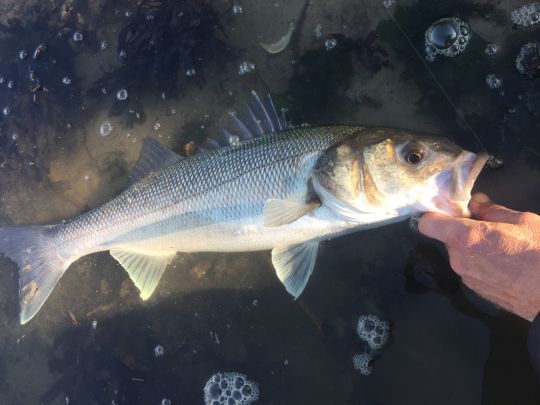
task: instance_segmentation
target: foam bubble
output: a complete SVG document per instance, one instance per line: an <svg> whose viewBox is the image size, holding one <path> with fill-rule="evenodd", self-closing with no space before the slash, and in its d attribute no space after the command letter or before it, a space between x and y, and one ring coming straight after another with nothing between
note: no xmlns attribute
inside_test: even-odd
<svg viewBox="0 0 540 405"><path fill-rule="evenodd" d="M511 19L513 23L524 28L528 28L538 24L540 24L540 3L534 2L523 6L512 11L511 15Z"/></svg>
<svg viewBox="0 0 540 405"><path fill-rule="evenodd" d="M374 350L382 349L388 341L390 336L390 326L389 322L380 320L376 315L369 314L367 315L360 316L357 325L357 332L360 339L368 343L369 347Z"/></svg>
<svg viewBox="0 0 540 405"><path fill-rule="evenodd" d="M425 32L425 44L426 60L432 61L439 55L447 57L454 57L462 53L466 48L470 39L471 31L469 24L463 20L457 17L439 19L431 25Z"/></svg>
<svg viewBox="0 0 540 405"><path fill-rule="evenodd" d="M259 393L258 385L254 382L248 380L246 375L235 372L218 372L210 377L204 388L204 400L206 405L246 405L258 401Z"/></svg>
<svg viewBox="0 0 540 405"><path fill-rule="evenodd" d="M370 375L372 372L372 365L373 361L372 357L368 354L367 353L363 353L361 354L357 354L353 356L353 364L354 368L364 375Z"/></svg>

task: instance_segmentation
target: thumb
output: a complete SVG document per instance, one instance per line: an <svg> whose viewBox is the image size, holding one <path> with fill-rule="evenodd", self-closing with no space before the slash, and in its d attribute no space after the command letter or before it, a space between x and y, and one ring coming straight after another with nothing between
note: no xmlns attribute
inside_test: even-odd
<svg viewBox="0 0 540 405"><path fill-rule="evenodd" d="M488 196L482 193L476 193L471 198L469 204L469 208L476 218L483 221L515 224L519 223L521 217L521 213L507 208L501 205L495 204L490 200Z"/></svg>

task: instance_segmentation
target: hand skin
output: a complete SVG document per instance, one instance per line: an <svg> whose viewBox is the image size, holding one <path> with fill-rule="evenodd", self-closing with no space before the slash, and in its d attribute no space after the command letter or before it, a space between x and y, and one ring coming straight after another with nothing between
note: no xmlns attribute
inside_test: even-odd
<svg viewBox="0 0 540 405"><path fill-rule="evenodd" d="M476 219L456 218L433 213L424 214L419 221L418 228L421 233L445 243L448 250L451 268L459 274L466 285L484 298L505 309L528 320L532 321L540 311L540 216L529 212L518 212L493 203L483 194L474 194L469 204L469 208Z"/></svg>

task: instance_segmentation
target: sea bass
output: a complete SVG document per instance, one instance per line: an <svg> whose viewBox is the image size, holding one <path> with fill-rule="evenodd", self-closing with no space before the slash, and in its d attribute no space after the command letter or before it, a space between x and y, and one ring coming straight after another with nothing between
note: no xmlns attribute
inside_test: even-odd
<svg viewBox="0 0 540 405"><path fill-rule="evenodd" d="M247 121L232 115L239 136L223 130L230 144L187 157L177 155L154 140L146 140L127 189L114 199L75 218L54 225L36 226L12 226L0 228L0 251L19 266L20 322L24 324L35 315L69 266L80 257L99 251L108 251L124 267L145 301L152 295L165 269L178 252L230 252L271 250L272 261L279 279L294 298L301 294L313 270L320 241L352 232L401 220L419 212L430 211L456 216L468 216L467 206L474 181L487 160L487 156L465 151L445 138L399 129L357 126L334 126L311 128L291 128L277 112L270 98L264 104L254 92L255 106L247 108Z"/></svg>

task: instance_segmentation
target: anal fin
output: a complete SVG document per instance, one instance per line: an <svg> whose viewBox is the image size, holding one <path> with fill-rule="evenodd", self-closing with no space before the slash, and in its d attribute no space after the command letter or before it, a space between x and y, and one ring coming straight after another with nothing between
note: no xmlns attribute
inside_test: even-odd
<svg viewBox="0 0 540 405"><path fill-rule="evenodd" d="M152 253L121 249L111 249L110 253L124 268L128 273L135 286L140 290L140 296L142 300L148 299L152 294L156 288L163 273L168 264L172 261L176 253Z"/></svg>
<svg viewBox="0 0 540 405"><path fill-rule="evenodd" d="M314 268L316 260L319 244L316 240L302 244L284 247L282 248L274 248L272 251L272 262L275 268L278 277L288 291L296 300L303 291Z"/></svg>

